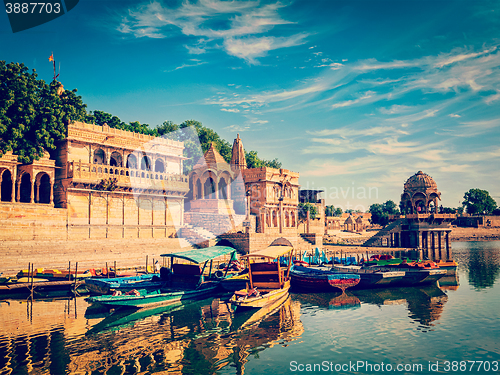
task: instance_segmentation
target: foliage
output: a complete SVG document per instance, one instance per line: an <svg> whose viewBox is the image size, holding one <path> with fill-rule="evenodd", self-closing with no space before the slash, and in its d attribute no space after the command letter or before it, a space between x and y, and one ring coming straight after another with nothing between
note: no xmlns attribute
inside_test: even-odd
<svg viewBox="0 0 500 375"><path fill-rule="evenodd" d="M298 212L299 220L305 220L307 217L307 212L309 212L310 219L314 219L317 217L318 213L317 207L313 204L309 203L299 203L298 206Z"/></svg>
<svg viewBox="0 0 500 375"><path fill-rule="evenodd" d="M490 214L497 208L497 204L494 199L490 196L488 191L475 188L470 190L464 194L464 200L462 204L466 209L468 214L474 215L475 214Z"/></svg>
<svg viewBox="0 0 500 375"><path fill-rule="evenodd" d="M94 187L95 190L106 191L113 191L117 189L118 187L117 182L118 182L117 178L109 178L107 179L103 179L96 185Z"/></svg>
<svg viewBox="0 0 500 375"><path fill-rule="evenodd" d="M336 208L332 205L325 207L325 216L330 216L328 217L337 216L341 216L343 212L344 211L340 208Z"/></svg>
<svg viewBox="0 0 500 375"><path fill-rule="evenodd" d="M383 204L371 204L369 211L371 214L371 222L374 224L379 224L383 226L387 225L389 221L389 215L394 215L399 214L399 209L398 211L396 204L392 200L388 200Z"/></svg>
<svg viewBox="0 0 500 375"><path fill-rule="evenodd" d="M73 121L85 121L87 117L86 106L82 101L80 96L76 95L77 90L64 90L59 82L54 81L49 85L38 79L35 70L30 73L25 64L0 62L0 156L10 151L17 155L20 162L29 163L42 157L45 151L51 152L56 149L55 142L64 139L67 133L67 125Z"/></svg>

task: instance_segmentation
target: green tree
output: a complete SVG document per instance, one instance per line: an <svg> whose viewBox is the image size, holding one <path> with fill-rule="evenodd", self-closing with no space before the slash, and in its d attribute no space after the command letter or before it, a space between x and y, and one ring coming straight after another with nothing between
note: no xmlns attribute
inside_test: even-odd
<svg viewBox="0 0 500 375"><path fill-rule="evenodd" d="M336 208L332 205L328 206L326 206L325 211L325 216L341 216L343 212L341 208Z"/></svg>
<svg viewBox="0 0 500 375"><path fill-rule="evenodd" d="M494 199L490 196L488 191L475 188L470 190L464 194L464 200L462 204L466 209L468 214L482 214L484 213L489 214L495 210L497 206L497 204Z"/></svg>
<svg viewBox="0 0 500 375"><path fill-rule="evenodd" d="M389 215L394 215L399 214L399 209L398 211L397 206L392 200L388 200L383 204L372 204L369 209L369 213L371 213L371 222L374 224L379 224L383 226L387 225L389 221Z"/></svg>
<svg viewBox="0 0 500 375"><path fill-rule="evenodd" d="M77 90L64 90L61 84L54 80L49 86L42 80L38 80L35 70L30 73L25 64L0 62L0 156L6 152L11 151L18 156L19 161L23 163L29 163L42 157L45 151L52 152L56 150L56 141L64 139L67 133L67 125L73 121L85 121L87 117L86 106L82 101L80 96L76 95Z"/></svg>
<svg viewBox="0 0 500 375"><path fill-rule="evenodd" d="M314 204L308 203L299 203L298 206L298 212L299 220L305 220L307 217L307 212L309 212L310 219L315 219L318 214L318 212L317 208Z"/></svg>

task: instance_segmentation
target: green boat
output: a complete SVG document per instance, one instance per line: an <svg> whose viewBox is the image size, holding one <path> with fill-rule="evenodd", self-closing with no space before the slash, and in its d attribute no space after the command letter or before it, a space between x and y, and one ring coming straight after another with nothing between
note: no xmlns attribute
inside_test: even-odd
<svg viewBox="0 0 500 375"><path fill-rule="evenodd" d="M155 290L145 290L141 289L135 290L125 293L117 293L114 295L110 295L90 297L85 300L91 303L96 303L107 306L114 307L125 307L138 308L172 304L188 300L207 298L219 288L220 280L212 277L213 263L213 259L226 255L231 255L229 262L235 258L236 251L234 248L225 246L215 246L209 248L192 250L178 253L162 254L161 257L171 257L171 268L162 267L160 271L160 278L163 283L161 287ZM191 264L178 263L174 264L173 259L183 259L191 262ZM210 268L207 277L204 274L208 264Z"/></svg>

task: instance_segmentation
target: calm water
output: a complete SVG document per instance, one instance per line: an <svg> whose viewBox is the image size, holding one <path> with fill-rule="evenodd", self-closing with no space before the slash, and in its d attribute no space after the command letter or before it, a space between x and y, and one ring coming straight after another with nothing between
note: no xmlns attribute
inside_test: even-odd
<svg viewBox="0 0 500 375"><path fill-rule="evenodd" d="M283 305L263 316L249 314L233 315L222 298L197 302L189 305L123 314L90 308L83 298L28 302L16 300L0 301L0 374L147 374L151 373L176 374L281 374L312 373L363 374L391 371L400 374L466 373L471 374L499 373L500 349L500 288L498 279L500 272L500 241L453 243L454 258L459 264L458 276L449 278L438 287L394 289L349 292L345 297L338 293L324 294L293 294ZM479 370L480 363L459 361L485 361Z"/></svg>

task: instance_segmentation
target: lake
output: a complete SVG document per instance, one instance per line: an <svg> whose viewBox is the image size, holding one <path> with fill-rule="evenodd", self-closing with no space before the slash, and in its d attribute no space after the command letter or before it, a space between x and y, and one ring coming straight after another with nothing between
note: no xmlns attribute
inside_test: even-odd
<svg viewBox="0 0 500 375"><path fill-rule="evenodd" d="M339 293L305 294L293 293L285 303L267 312L233 314L225 300L226 296L187 304L134 312L114 312L89 306L82 297L74 299L36 300L32 303L22 300L0 300L0 374L289 374L306 373L365 374L391 371L400 374L466 373L471 374L499 373L500 355L500 288L498 279L500 271L500 241L453 243L453 255L459 266L457 277L448 277L438 286L349 291L343 296Z"/></svg>

